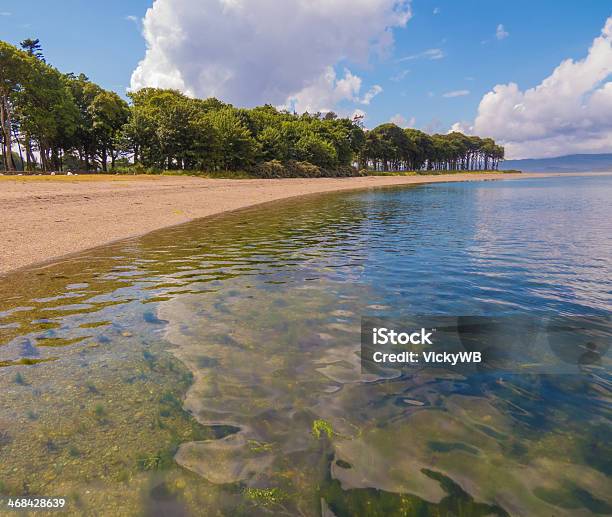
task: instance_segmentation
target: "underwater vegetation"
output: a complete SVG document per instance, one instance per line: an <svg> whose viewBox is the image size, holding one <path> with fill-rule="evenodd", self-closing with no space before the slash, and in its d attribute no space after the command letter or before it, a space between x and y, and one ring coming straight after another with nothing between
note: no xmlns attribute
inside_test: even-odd
<svg viewBox="0 0 612 517"><path fill-rule="evenodd" d="M607 256L606 242L596 238L607 220L596 201L606 188L596 185L588 211L580 214L579 243L550 258L550 242L563 242L578 215L568 218L564 208L581 188L571 183L550 197L536 180L504 185L446 185L317 197L216 217L120 243L2 280L0 289L0 494L67 494L69 515L90 515L103 506L108 515L153 515L162 510L172 515L313 515L360 516L603 515L611 513L610 376L606 358L573 376L470 374L440 371L388 376L362 373L359 357L360 317L365 314L383 315L399 309L408 313L477 314L509 309L537 314L552 310L570 314L604 311L610 285L598 257ZM548 211L536 219L518 217L544 203ZM521 247L528 236L532 247Z"/></svg>

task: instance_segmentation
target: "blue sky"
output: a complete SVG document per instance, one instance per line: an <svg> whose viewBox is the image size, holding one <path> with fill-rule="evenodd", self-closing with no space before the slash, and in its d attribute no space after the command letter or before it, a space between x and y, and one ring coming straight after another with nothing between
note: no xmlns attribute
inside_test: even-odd
<svg viewBox="0 0 612 517"><path fill-rule="evenodd" d="M404 27L393 27L394 45L388 48L384 57L373 55L368 63L341 59L331 63L340 78L345 67L362 80L361 95L376 84L383 88L367 106L353 99L339 98L334 108L347 113L357 108L367 112L367 126L373 126L399 115L398 121L432 131L445 132L453 123L474 121L481 98L497 84L516 82L521 90L537 86L566 58L582 59L612 13L612 3L601 0L551 1L414 0L411 4L411 17ZM130 83L130 76L144 56L146 48L140 20L153 2L144 0L95 2L82 0L38 1L0 0L0 39L16 44L26 37L40 38L48 61L63 71L83 72L100 85L123 94ZM501 23L506 34L501 40L496 37L496 30ZM470 93L449 97L443 97L450 92ZM200 59L206 60L206 49L201 49ZM228 36L225 45L232 45L232 36ZM217 0L201 0L201 5ZM357 29L353 36L361 38Z"/></svg>

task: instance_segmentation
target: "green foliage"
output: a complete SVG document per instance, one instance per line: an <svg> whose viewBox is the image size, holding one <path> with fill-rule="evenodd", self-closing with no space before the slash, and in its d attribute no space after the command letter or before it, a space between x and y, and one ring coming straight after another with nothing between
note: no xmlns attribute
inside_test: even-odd
<svg viewBox="0 0 612 517"><path fill-rule="evenodd" d="M288 154L288 146L279 128L274 126L265 127L259 134L257 138L260 145L260 156L263 161L280 161L285 160Z"/></svg>
<svg viewBox="0 0 612 517"><path fill-rule="evenodd" d="M44 59L42 51L42 47L39 39L34 39L28 38L20 42L21 48L28 53L28 55L35 57L40 60L44 61Z"/></svg>
<svg viewBox="0 0 612 517"><path fill-rule="evenodd" d="M244 168L254 164L259 148L258 144L253 137L245 125L243 120L239 115L238 111L231 107L227 107L220 110L214 111L207 115L209 121L216 133L218 140L219 146L222 151L216 157L216 166L221 169L230 170L235 170Z"/></svg>
<svg viewBox="0 0 612 517"><path fill-rule="evenodd" d="M403 130L394 124L388 123L379 126L366 134L366 138L360 153L360 165L376 172L395 171L425 171L496 170L504 155L503 147L496 145L492 139L484 139L474 136L467 136L455 131L445 135L436 134L431 136L421 131L409 128Z"/></svg>
<svg viewBox="0 0 612 517"><path fill-rule="evenodd" d="M367 175L367 173L362 174L358 172L351 166L337 166L332 169L326 169L312 164L308 162L302 162L291 160L283 163L278 160L271 160L271 161L257 164L252 170L252 175L256 177L265 178L279 178L302 177L306 178L319 177L346 177L362 175Z"/></svg>
<svg viewBox="0 0 612 517"><path fill-rule="evenodd" d="M337 153L333 145L316 135L306 133L297 142L295 147L298 159L322 167L326 167L330 168L334 167L337 163L338 158Z"/></svg>
<svg viewBox="0 0 612 517"><path fill-rule="evenodd" d="M416 129L402 129L389 122L366 132L357 122L331 112L299 115L265 105L249 109L237 108L214 98L194 99L172 89L146 88L128 94L129 104L115 93L104 89L90 81L85 75L63 74L45 62L39 39L28 39L21 42L22 50L0 40L0 141L1 167L10 170L75 170L150 173L165 171L205 171L210 174L237 170L260 177L294 177L355 176L359 168L376 171L424 171L496 169L504 151L492 140L454 132L447 135L428 135Z"/></svg>

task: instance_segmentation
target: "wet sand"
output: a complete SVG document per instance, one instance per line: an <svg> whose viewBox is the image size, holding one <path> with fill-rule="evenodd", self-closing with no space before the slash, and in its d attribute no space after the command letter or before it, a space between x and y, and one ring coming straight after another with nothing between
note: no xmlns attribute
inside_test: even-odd
<svg viewBox="0 0 612 517"><path fill-rule="evenodd" d="M253 179L235 180L164 176L58 176L34 177L0 176L0 275L16 269L53 260L63 256L119 240L144 234L157 229L182 223L195 219L272 201L315 193L390 186L443 182L471 181L541 177L546 174L452 174L433 176L387 176L351 178L282 179L265 180Z"/></svg>

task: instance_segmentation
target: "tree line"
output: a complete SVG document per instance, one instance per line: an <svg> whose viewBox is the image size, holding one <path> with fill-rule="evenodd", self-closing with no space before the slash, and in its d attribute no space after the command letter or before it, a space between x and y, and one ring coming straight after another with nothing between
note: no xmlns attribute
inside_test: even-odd
<svg viewBox="0 0 612 517"><path fill-rule="evenodd" d="M267 105L250 109L238 108L214 98L204 99L191 98L175 90L148 88L128 93L129 103L114 92L103 89L83 75L63 74L46 62L39 41L30 39L21 42L21 50L0 40L0 133L1 165L5 170L46 171L54 170L121 171L129 169L230 171L243 170L269 176L282 175L282 171L297 175L324 175L342 171L342 176L362 168L378 171L403 170L463 170L496 169L503 158L503 148L490 139L464 135L458 132L430 135L415 129L403 129L392 123L383 124L371 130L365 130L358 119L341 118L332 112L299 115Z"/></svg>

